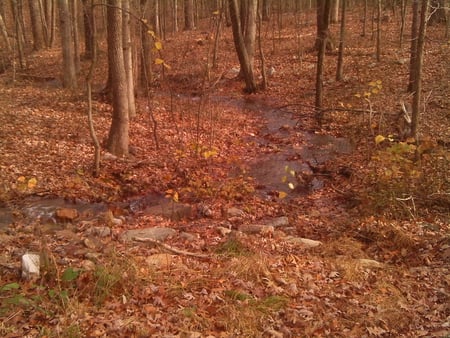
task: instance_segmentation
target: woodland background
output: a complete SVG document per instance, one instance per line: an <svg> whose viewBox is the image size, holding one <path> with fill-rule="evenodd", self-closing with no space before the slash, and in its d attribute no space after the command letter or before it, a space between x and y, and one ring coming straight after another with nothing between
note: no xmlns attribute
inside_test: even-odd
<svg viewBox="0 0 450 338"><path fill-rule="evenodd" d="M449 121L450 59L448 1L343 1L292 1L110 0L106 1L0 0L0 247L0 333L7 337L92 337L113 336L198 337L405 336L444 337L449 335L450 179L449 160L450 126ZM36 253L40 258L40 275L22 275L21 259L25 253Z"/></svg>

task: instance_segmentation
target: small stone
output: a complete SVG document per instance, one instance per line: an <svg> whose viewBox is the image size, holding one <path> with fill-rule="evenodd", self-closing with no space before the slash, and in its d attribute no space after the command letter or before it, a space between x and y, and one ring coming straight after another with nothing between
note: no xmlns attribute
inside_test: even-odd
<svg viewBox="0 0 450 338"><path fill-rule="evenodd" d="M37 254L24 254L22 257L22 277L29 280L38 278L40 274L40 256Z"/></svg>
<svg viewBox="0 0 450 338"><path fill-rule="evenodd" d="M76 219L79 215L77 210L73 208L58 208L60 209L56 209L55 214L57 220L65 222L71 222Z"/></svg>
<svg viewBox="0 0 450 338"><path fill-rule="evenodd" d="M267 221L265 225L269 225L275 228L289 225L289 221L288 217L284 216L280 217L277 217Z"/></svg>
<svg viewBox="0 0 450 338"><path fill-rule="evenodd" d="M274 230L274 227L269 225L261 224L248 224L246 225L242 225L238 227L239 231L249 234L259 234L266 235L273 234Z"/></svg>
<svg viewBox="0 0 450 338"><path fill-rule="evenodd" d="M379 268L383 267L383 264L375 260L369 259L360 259L358 260L359 264L363 267L372 268Z"/></svg>
<svg viewBox="0 0 450 338"><path fill-rule="evenodd" d="M229 208L226 213L228 218L243 217L245 216L245 213L240 209L233 207L231 208Z"/></svg>
<svg viewBox="0 0 450 338"><path fill-rule="evenodd" d="M125 231L125 232L121 234L120 239L123 241L130 241L137 237L138 238L149 238L154 240L163 241L177 232L173 229L164 227L155 227L153 228L137 229Z"/></svg>
<svg viewBox="0 0 450 338"><path fill-rule="evenodd" d="M83 270L90 271L94 271L96 269L96 265L93 261L89 260L84 260L81 262L81 266Z"/></svg>
<svg viewBox="0 0 450 338"><path fill-rule="evenodd" d="M199 238L195 235L187 232L182 232L180 235L181 238L189 242L193 242L197 240Z"/></svg>
<svg viewBox="0 0 450 338"><path fill-rule="evenodd" d="M102 238L107 237L111 235L111 230L109 227L103 226L97 226L99 227L94 227L89 229L88 234L95 236L101 237Z"/></svg>
<svg viewBox="0 0 450 338"><path fill-rule="evenodd" d="M171 264L172 260L173 257L171 255L163 253L159 253L161 254L155 254L150 256L146 258L146 263L151 266L154 267L168 266Z"/></svg>
<svg viewBox="0 0 450 338"><path fill-rule="evenodd" d="M310 239L305 238L288 236L288 237L285 238L287 242L300 245L304 247L310 248L315 247L322 245L322 242Z"/></svg>

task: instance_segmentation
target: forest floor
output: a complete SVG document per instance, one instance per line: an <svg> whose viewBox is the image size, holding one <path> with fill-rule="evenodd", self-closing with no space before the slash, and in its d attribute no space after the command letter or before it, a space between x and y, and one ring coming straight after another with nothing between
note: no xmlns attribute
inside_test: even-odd
<svg viewBox="0 0 450 338"><path fill-rule="evenodd" d="M163 43L163 60L171 69L156 69L149 99L137 98L138 113L130 125L131 156L118 159L103 151L100 176L93 177L93 147L87 123L87 102L82 75L78 91L63 90L60 83L60 49L54 49L30 55L27 70L0 74L0 101L0 334L5 337L194 337L448 337L450 333L450 109L450 46L441 26L428 27L423 86L425 109L420 120L420 145L396 139L401 100L410 100L406 92L409 66L407 36L399 49L397 18L384 24L381 62L374 60L374 42L370 36L362 37L357 15L350 20L343 81L334 81L337 52L330 52L326 58L324 106L328 108L320 125L313 114L316 52L311 51L316 27L303 16L296 22L286 15L281 30L272 22L262 30L267 67L274 67L266 90L250 95L243 94L243 84L234 71L238 66L229 28L220 41L216 67L207 72L213 49L212 27L205 26L197 30L169 35ZM112 107L97 93L93 103L95 130L103 145L107 137ZM172 229L171 235L159 242L126 240L124 234L154 227ZM38 279L27 280L20 277L22 255L29 252L40 254L41 273ZM106 80L105 51L101 52L95 76L95 90L99 92ZM181 214L159 212L165 208ZM83 60L83 75L89 64ZM376 143L377 135L387 138ZM335 36L340 27L331 27Z"/></svg>

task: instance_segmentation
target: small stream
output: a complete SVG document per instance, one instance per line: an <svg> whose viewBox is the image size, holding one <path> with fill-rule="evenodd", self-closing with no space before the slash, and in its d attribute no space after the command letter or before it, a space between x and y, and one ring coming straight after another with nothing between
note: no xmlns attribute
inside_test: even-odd
<svg viewBox="0 0 450 338"><path fill-rule="evenodd" d="M290 197L305 195L311 192L323 188L325 178L314 174L314 167L319 166L344 154L349 154L353 151L353 147L349 140L328 135L322 135L304 131L293 113L275 109L262 100L243 98L231 98L218 96L210 98L210 101L223 107L230 107L248 111L255 114L259 114L264 121L265 126L258 135L250 136L247 141L260 149L260 156L248 163L249 175L255 179L258 196L269 197L278 192L285 192ZM89 203L81 201L68 201L59 197L42 197L34 196L22 202L21 213L25 220L46 223L54 223L58 221L55 217L56 210L65 208L77 210L80 219L90 219L108 210L108 205L104 203ZM137 197L123 204L123 208L127 209L131 215L146 212L167 212L167 200L163 196L152 193L147 195ZM0 205L0 229L6 227L17 218L6 205ZM303 174L311 178L305 182L299 179ZM200 98L192 96L191 101L197 102ZM181 210L182 213L190 211Z"/></svg>

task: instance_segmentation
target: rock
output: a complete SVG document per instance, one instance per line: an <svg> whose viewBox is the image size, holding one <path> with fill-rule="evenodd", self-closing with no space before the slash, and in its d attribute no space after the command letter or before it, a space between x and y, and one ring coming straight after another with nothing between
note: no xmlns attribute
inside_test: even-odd
<svg viewBox="0 0 450 338"><path fill-rule="evenodd" d="M79 215L77 209L71 208L57 208L55 212L55 216L58 221L69 222L71 222L76 219Z"/></svg>
<svg viewBox="0 0 450 338"><path fill-rule="evenodd" d="M223 226L220 226L216 227L216 228L220 235L225 237L225 236L229 235L232 231L230 228L222 227Z"/></svg>
<svg viewBox="0 0 450 338"><path fill-rule="evenodd" d="M89 260L86 259L81 262L81 267L83 270L90 271L94 271L96 269L96 265L93 261Z"/></svg>
<svg viewBox="0 0 450 338"><path fill-rule="evenodd" d="M243 211L240 209L234 207L230 207L226 212L227 217L230 218L240 217L244 217L245 215L244 211Z"/></svg>
<svg viewBox="0 0 450 338"><path fill-rule="evenodd" d="M40 274L40 255L36 254L24 254L22 257L22 277L29 280L38 278Z"/></svg>
<svg viewBox="0 0 450 338"><path fill-rule="evenodd" d="M286 241L290 243L299 245L303 247L309 248L316 247L322 245L322 242L310 239L298 237L288 236L285 239Z"/></svg>
<svg viewBox="0 0 450 338"><path fill-rule="evenodd" d="M382 268L383 266L383 264L375 260L369 259L359 259L358 262L361 267L372 268Z"/></svg>
<svg viewBox="0 0 450 338"><path fill-rule="evenodd" d="M155 228L135 229L126 231L119 236L122 241L129 241L134 240L132 239L136 237L143 238L149 238L154 240L163 241L177 232L173 229L164 227L153 227Z"/></svg>
<svg viewBox="0 0 450 338"><path fill-rule="evenodd" d="M287 216L283 216L281 217L277 217L269 220L264 223L275 228L289 225L289 220Z"/></svg>
<svg viewBox="0 0 450 338"><path fill-rule="evenodd" d="M93 250L94 250L98 249L101 245L101 243L97 242L99 241L94 239L96 238L85 238L83 242L86 248Z"/></svg>
<svg viewBox="0 0 450 338"><path fill-rule="evenodd" d="M181 238L189 242L193 242L199 239L198 238L196 235L186 232L182 232L180 235Z"/></svg>
<svg viewBox="0 0 450 338"><path fill-rule="evenodd" d="M91 228L87 230L88 235L91 235L103 238L111 235L111 230L109 227L103 226L97 226Z"/></svg>
<svg viewBox="0 0 450 338"><path fill-rule="evenodd" d="M172 255L164 253L159 253L161 254L155 254L148 257L145 260L147 264L153 267L169 266L171 264L173 257Z"/></svg>
<svg viewBox="0 0 450 338"><path fill-rule="evenodd" d="M274 227L269 225L261 224L246 224L248 225L243 225L239 226L238 230L245 233L250 234L257 234L268 235L273 234L274 230Z"/></svg>
<svg viewBox="0 0 450 338"><path fill-rule="evenodd" d="M145 208L144 213L163 217L174 221L178 221L182 219L191 218L193 214L192 206L185 204L172 202L172 201L161 202L159 205L152 206Z"/></svg>

